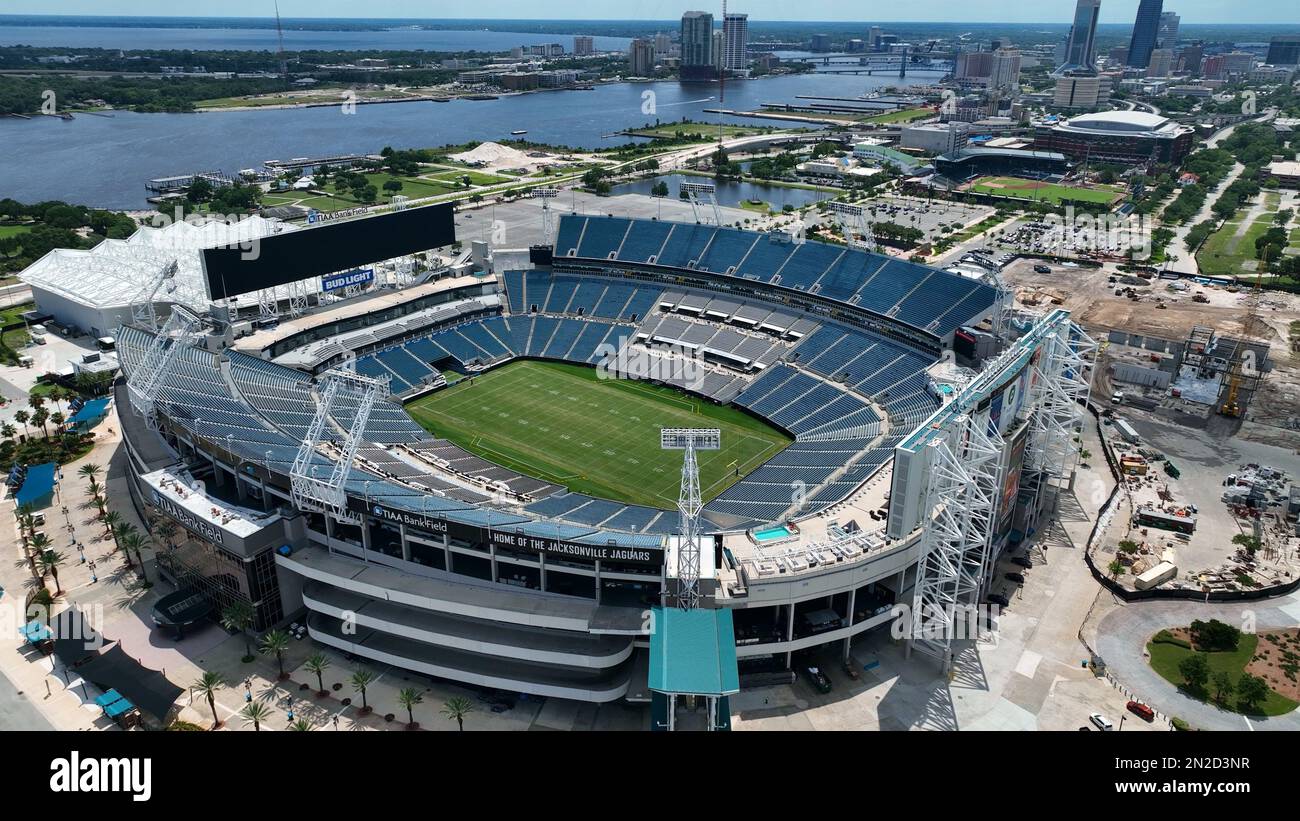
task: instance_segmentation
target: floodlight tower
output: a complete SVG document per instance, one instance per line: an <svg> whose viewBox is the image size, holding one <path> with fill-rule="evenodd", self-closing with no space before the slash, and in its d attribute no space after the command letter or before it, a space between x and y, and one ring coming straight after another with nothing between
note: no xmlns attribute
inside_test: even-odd
<svg viewBox="0 0 1300 821"><path fill-rule="evenodd" d="M661 430L661 450L683 450L684 455L678 504L680 528L676 567L678 605L683 609L698 608L700 597L699 583L701 570L700 513L702 507L698 468L695 454L697 450L718 450L720 446L720 429L696 429L666 428Z"/></svg>
<svg viewBox="0 0 1300 821"><path fill-rule="evenodd" d="M859 204L853 204L832 201L827 204L829 211L834 214L839 227L849 247L872 251L877 249L873 234L866 217L866 208Z"/></svg>
<svg viewBox="0 0 1300 821"><path fill-rule="evenodd" d="M722 220L720 211L716 198L716 189L714 183L699 183L681 182L678 190L687 194L692 206L694 216L696 221L702 223L707 222L701 219L699 209L706 204L711 207L716 225L722 227Z"/></svg>
<svg viewBox="0 0 1300 821"><path fill-rule="evenodd" d="M542 203L543 235L546 242L551 239L553 232L553 215L549 206L549 200L558 197L559 191L555 188L535 188L528 191L527 196L531 198L541 199Z"/></svg>

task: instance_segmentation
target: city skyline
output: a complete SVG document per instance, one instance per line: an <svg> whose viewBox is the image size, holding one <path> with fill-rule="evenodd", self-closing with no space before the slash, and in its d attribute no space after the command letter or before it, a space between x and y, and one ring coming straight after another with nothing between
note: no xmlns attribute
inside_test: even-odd
<svg viewBox="0 0 1300 821"><path fill-rule="evenodd" d="M720 13L720 8L694 6L684 2L638 4L635 15L627 15L622 4L561 0L548 4L551 16L536 17L536 6L523 0L488 0L473 5L474 15L460 15L443 8L438 16L430 16L428 3L411 0L393 0L383 3L382 13L368 6L365 14L357 14L355 4L338 0L310 2L290 0L280 3L280 16L291 18L474 20L641 20L654 21L679 19L682 12L694 9ZM133 0L129 2L99 2L95 0L14 0L6 15L268 18L274 15L266 0L194 0L179 14L174 3L164 0ZM1046 0L1021 10L1000 6L964 8L962 13L971 16L960 20L951 20L951 5L943 0L915 0L901 13L884 6L863 23L933 23L937 22L1051 24L1069 18L1074 0ZM1300 22L1300 13L1290 0L1258 0L1245 6L1225 0L1181 0L1173 10L1179 13L1184 24L1247 24ZM848 18L859 16L859 8L830 0L815 0L800 5L801 17L789 19L789 5L775 0L753 0L731 11L748 14L751 20L774 22L859 22ZM1133 24L1138 0L1109 0L1102 4L1099 24Z"/></svg>

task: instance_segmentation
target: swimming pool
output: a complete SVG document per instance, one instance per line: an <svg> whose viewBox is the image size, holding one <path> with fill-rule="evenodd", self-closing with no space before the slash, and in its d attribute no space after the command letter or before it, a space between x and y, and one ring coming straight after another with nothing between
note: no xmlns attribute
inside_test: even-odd
<svg viewBox="0 0 1300 821"><path fill-rule="evenodd" d="M784 526L776 526L778 527L768 528L763 530L755 531L753 535L756 541L761 542L774 540L784 538L790 535L789 529Z"/></svg>

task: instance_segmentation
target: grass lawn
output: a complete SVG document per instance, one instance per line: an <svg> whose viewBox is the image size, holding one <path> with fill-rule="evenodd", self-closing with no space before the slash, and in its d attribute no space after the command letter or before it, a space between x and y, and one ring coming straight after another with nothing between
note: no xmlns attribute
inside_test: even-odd
<svg viewBox="0 0 1300 821"><path fill-rule="evenodd" d="M493 185L513 181L518 178L506 176L499 176L467 169L465 170L454 170L440 171L424 175L427 180L434 180L451 183L451 189L459 188L461 180L467 175L470 179L471 186L480 186Z"/></svg>
<svg viewBox="0 0 1300 821"><path fill-rule="evenodd" d="M788 445L791 440L766 424L730 407L720 407L669 388L628 380L599 379L594 368L551 362L523 361L510 364L406 405L409 415L431 432L491 461L577 491L619 501L668 509L675 507L680 480L681 452L659 450L659 429L665 427L716 427L722 431L722 449L698 454L702 495L708 501Z"/></svg>
<svg viewBox="0 0 1300 821"><path fill-rule="evenodd" d="M1071 200L1102 204L1110 204L1123 195L1121 190L1111 187L1084 188L1043 183L1033 180L1011 177L983 177L972 185L971 190L979 193L1025 200L1058 203L1063 200Z"/></svg>
<svg viewBox="0 0 1300 821"><path fill-rule="evenodd" d="M1255 241L1272 227L1274 214L1266 213L1256 218L1241 236L1236 235L1241 225L1240 219L1235 218L1209 237L1198 252L1196 256L1201 272L1207 275L1229 276L1254 273L1258 267L1258 261L1255 256Z"/></svg>
<svg viewBox="0 0 1300 821"><path fill-rule="evenodd" d="M1213 677L1217 672L1226 671L1234 678L1234 686L1255 653L1258 643L1258 635L1242 633L1236 651L1207 653L1210 671L1209 693L1192 692L1185 686L1183 678L1178 669L1179 663L1195 653L1191 650L1168 643L1151 641L1147 646L1152 668L1186 695L1205 701L1213 701ZM1231 696L1221 706L1234 712L1250 714L1277 715L1288 713L1296 708L1297 704L1270 690L1269 695L1263 703L1249 712Z"/></svg>
<svg viewBox="0 0 1300 821"><path fill-rule="evenodd" d="M0 225L0 239L27 233L31 230L30 226L22 225Z"/></svg>
<svg viewBox="0 0 1300 821"><path fill-rule="evenodd" d="M904 123L936 116L932 109L920 108L918 109L904 109L866 118L863 122L879 124Z"/></svg>

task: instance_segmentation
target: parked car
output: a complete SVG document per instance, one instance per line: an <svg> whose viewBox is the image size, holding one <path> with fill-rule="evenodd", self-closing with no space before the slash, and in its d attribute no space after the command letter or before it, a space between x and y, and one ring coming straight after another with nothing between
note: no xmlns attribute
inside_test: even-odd
<svg viewBox="0 0 1300 821"><path fill-rule="evenodd" d="M1102 731L1113 731L1114 727L1113 723L1099 713L1092 713L1089 717L1090 721Z"/></svg>
<svg viewBox="0 0 1300 821"><path fill-rule="evenodd" d="M828 676L816 666L809 666L803 669L813 687L823 694L831 692L832 688L831 682Z"/></svg>
<svg viewBox="0 0 1300 821"><path fill-rule="evenodd" d="M1033 269L1035 273L1044 274L1050 274L1052 270L1048 266L1039 264L1034 266Z"/></svg>
<svg viewBox="0 0 1300 821"><path fill-rule="evenodd" d="M1032 561L1028 556L1016 556L1011 559L1011 563L1027 569L1034 567Z"/></svg>
<svg viewBox="0 0 1300 821"><path fill-rule="evenodd" d="M1155 716L1154 710L1149 706L1139 702L1130 700L1126 705L1126 709L1149 723L1153 721Z"/></svg>
<svg viewBox="0 0 1300 821"><path fill-rule="evenodd" d="M1006 580L1019 584L1025 584L1025 578L1022 574L1015 572L1009 572L1004 575Z"/></svg>

